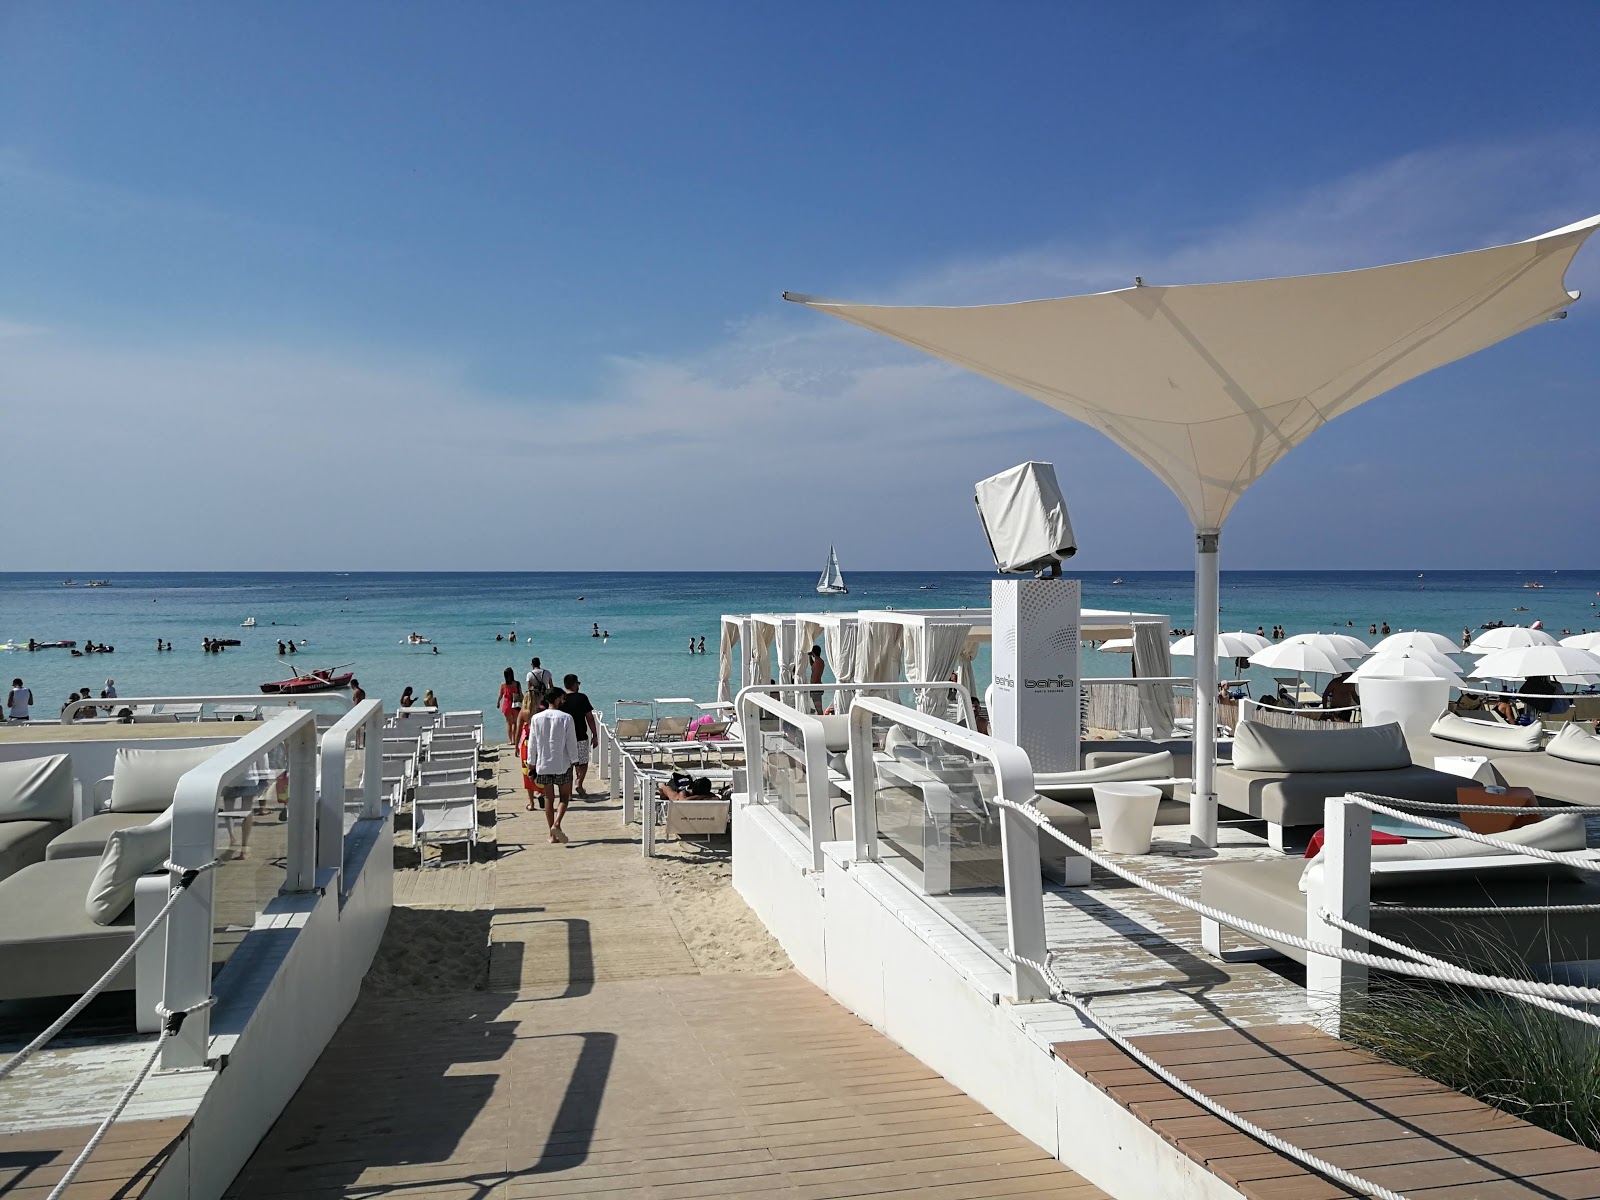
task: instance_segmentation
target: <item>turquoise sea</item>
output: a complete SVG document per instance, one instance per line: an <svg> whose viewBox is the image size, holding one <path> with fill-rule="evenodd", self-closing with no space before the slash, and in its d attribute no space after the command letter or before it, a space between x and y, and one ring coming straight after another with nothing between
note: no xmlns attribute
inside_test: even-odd
<svg viewBox="0 0 1600 1200"><path fill-rule="evenodd" d="M534 653L559 677L575 671L596 704L609 712L614 701L683 695L714 699L720 613L988 606L990 573L848 573L848 596L817 596L814 572L792 573L359 573L355 574L129 573L110 575L108 588L64 587L60 575L0 573L0 643L70 639L112 644L115 654L72 658L66 650L0 652L0 674L25 678L36 694L39 715L54 714L72 691L115 677L120 695L255 692L261 682L288 676L275 651L278 637L306 641L293 662L303 670L351 662L366 691L393 705L404 687L431 688L447 708L492 708L503 667L525 672ZM1289 632L1341 629L1364 637L1371 622L1439 631L1454 639L1485 622L1528 623L1539 618L1552 633L1600 629L1600 571L1456 572L1223 572L1223 629L1284 625ZM1176 627L1192 627L1192 576L1186 572L1132 572L1083 576L1085 606L1167 613ZM1127 655L1085 653L1084 675L1127 675ZM239 637L244 644L215 656L200 651L206 637ZM433 638L441 653L401 643L412 630ZM706 637L707 654L688 654L689 637ZM156 653L157 638L173 642L173 653ZM606 641L589 636L595 623L611 635ZM516 645L493 639L516 630ZM1185 673L1193 664L1179 658L1174 669ZM240 628L253 615L258 628Z"/></svg>

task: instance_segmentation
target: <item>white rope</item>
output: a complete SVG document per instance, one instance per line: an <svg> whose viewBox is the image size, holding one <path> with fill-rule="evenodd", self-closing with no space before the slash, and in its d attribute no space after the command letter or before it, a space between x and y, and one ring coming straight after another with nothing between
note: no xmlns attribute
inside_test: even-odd
<svg viewBox="0 0 1600 1200"><path fill-rule="evenodd" d="M1418 801L1352 791L1351 796L1364 801L1387 802L1406 805L1408 808L1474 814L1499 814L1518 815L1540 813L1558 813L1600 814L1600 806L1567 805L1515 807L1511 806L1469 805Z"/></svg>
<svg viewBox="0 0 1600 1200"><path fill-rule="evenodd" d="M1454 967L1455 965L1348 921L1323 909L1320 916L1328 923L1422 962L1441 967ZM1514 995L1513 998L1527 1004L1547 1010L1576 1021L1600 1028L1600 1013L1593 1013L1538 996L1530 995Z"/></svg>
<svg viewBox="0 0 1600 1200"><path fill-rule="evenodd" d="M1020 957L1006 950L1007 957L1038 972L1051 988L1053 998L1070 1006L1094 1027L1131 1057L1176 1090L1258 1141L1291 1157L1315 1171L1344 1185L1367 1193L1376 1200L1407 1200L1403 1195L1366 1180L1301 1148L1229 1109L1185 1081L1157 1062L1093 1013L1088 999L1072 992L1047 963L1040 963Z"/></svg>
<svg viewBox="0 0 1600 1200"><path fill-rule="evenodd" d="M1272 928L1207 905L1125 869L1051 826L1041 813L1027 805L996 797L993 802L1027 816L1043 831L1097 865L1135 885L1201 915L1265 941L1291 946L1311 953L1394 973L1516 995L1539 995L1580 1004L1600 1003L1600 989L1543 983L1482 974L1454 968L1446 969L1417 965L1404 960L1363 953Z"/></svg>
<svg viewBox="0 0 1600 1200"><path fill-rule="evenodd" d="M201 1002L180 1010L171 1010L160 1004L156 1006L157 1013L163 1018L163 1025L154 1047L133 1081L129 1085L49 1194L47 1200L59 1200L66 1192L112 1126L116 1122L148 1076L159 1057L166 1040L178 1032L185 1016L215 1004L215 997L208 997Z"/></svg>
<svg viewBox="0 0 1600 1200"><path fill-rule="evenodd" d="M182 872L179 883L172 890L163 906L105 973L57 1019L29 1043L0 1065L0 1081L12 1073L67 1026L109 983L134 957L139 949L162 924L183 892L198 875L219 865L217 859L198 868L181 868L170 862L164 863L165 869Z"/></svg>
<svg viewBox="0 0 1600 1200"><path fill-rule="evenodd" d="M1582 856L1573 852L1557 852L1511 842L1396 809L1367 797L1351 793L1354 802L1375 812L1382 813L1422 827L1429 828L1460 838L1503 850L1513 854L1524 855L1589 872L1600 873L1600 858Z"/></svg>

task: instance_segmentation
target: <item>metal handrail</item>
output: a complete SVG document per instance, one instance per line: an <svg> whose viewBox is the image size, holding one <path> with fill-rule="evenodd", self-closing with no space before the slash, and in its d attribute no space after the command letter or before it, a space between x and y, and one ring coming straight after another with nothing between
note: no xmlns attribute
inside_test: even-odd
<svg viewBox="0 0 1600 1200"><path fill-rule="evenodd" d="M202 871L215 857L216 819L223 788L246 772L263 755L283 745L288 757L287 846L285 893L312 892L317 884L316 793L316 727L314 715L308 708L283 711L181 776L172 805L170 868L176 880L189 870ZM168 1011L193 1011L179 1032L165 1042L162 1052L162 1069L194 1068L205 1063L209 1034L209 1009L203 1007L211 996L214 874L207 870L186 889L168 917L163 1002Z"/></svg>
<svg viewBox="0 0 1600 1200"><path fill-rule="evenodd" d="M249 704L257 706L282 706L288 708L301 708L299 701L323 701L348 702L348 698L338 693L327 692L298 696L284 696L263 693L247 694L141 696L132 697L92 698L71 702L63 709L59 720L62 725L72 724L81 712L104 708L118 709L139 705L182 703L189 704Z"/></svg>
<svg viewBox="0 0 1600 1200"><path fill-rule="evenodd" d="M866 693L913 688L921 691L950 690L956 693L969 727L976 727L972 697L964 685L957 681L933 681L913 683L905 680L891 681L813 684L803 683L748 685L739 692L738 697L750 692L759 692L771 695L822 692Z"/></svg>
<svg viewBox="0 0 1600 1200"><path fill-rule="evenodd" d="M797 727L801 733L806 779L808 829L805 835L810 844L814 871L820 873L824 868L822 828L825 822L831 831L832 812L828 802L828 757L825 728L817 715L805 713L766 694L767 688L747 688L740 691L735 701L743 738L748 792L752 797L765 795L761 730L752 710L759 709ZM793 685L767 685L787 688Z"/></svg>
<svg viewBox="0 0 1600 1200"><path fill-rule="evenodd" d="M381 792L384 712L381 700L369 699L358 703L323 735L320 748L320 780L317 814L317 867L322 870L332 870L339 875L339 891L343 893L343 826L349 753L353 736L360 734L363 755L361 819L373 819L382 816Z"/></svg>
<svg viewBox="0 0 1600 1200"><path fill-rule="evenodd" d="M872 717L879 716L928 734L990 762L994 768L997 800L1023 806L1034 797L1034 774L1026 753L1016 746L907 707L873 697L860 697L852 705L849 724L849 751L852 817L857 861L878 862L876 812L867 782L876 778L871 735ZM1020 1003L1049 999L1050 984L1033 964L1043 962L1047 951L1044 920L1038 827L1004 804L998 804L1003 874L1014 999Z"/></svg>

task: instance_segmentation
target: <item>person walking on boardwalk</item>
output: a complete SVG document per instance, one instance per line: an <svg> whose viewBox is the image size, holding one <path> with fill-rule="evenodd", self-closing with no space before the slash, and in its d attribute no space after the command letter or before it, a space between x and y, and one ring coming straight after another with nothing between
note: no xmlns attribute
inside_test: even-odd
<svg viewBox="0 0 1600 1200"><path fill-rule="evenodd" d="M589 698L580 690L581 684L576 674L567 674L564 678L565 695L562 700L562 709L573 718L578 747L574 759L575 789L578 799L588 799L584 787L590 756L590 748L598 736L593 706Z"/></svg>
<svg viewBox="0 0 1600 1200"><path fill-rule="evenodd" d="M533 657L530 661L530 668L525 677L526 690L534 695L535 708L545 694L555 688L552 672L542 666L540 657Z"/></svg>
<svg viewBox="0 0 1600 1200"><path fill-rule="evenodd" d="M542 790L550 842L560 844L569 840L560 827L572 796L573 765L578 755L579 746L574 719L561 708L564 698L562 692L552 691L544 697L544 708L532 719L526 745L526 761L532 765L536 785Z"/></svg>
<svg viewBox="0 0 1600 1200"><path fill-rule="evenodd" d="M498 692L497 706L506 723L507 741L514 746L517 741L517 713L521 705L521 696L514 669L508 666L503 671L503 682Z"/></svg>

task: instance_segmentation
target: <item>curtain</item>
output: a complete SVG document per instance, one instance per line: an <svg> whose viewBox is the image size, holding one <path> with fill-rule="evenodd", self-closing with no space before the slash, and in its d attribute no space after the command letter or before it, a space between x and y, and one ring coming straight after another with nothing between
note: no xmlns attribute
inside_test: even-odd
<svg viewBox="0 0 1600 1200"><path fill-rule="evenodd" d="M753 623L752 644L749 648L750 662L749 682L754 685L773 681L771 652L776 632L773 626L763 621Z"/></svg>
<svg viewBox="0 0 1600 1200"><path fill-rule="evenodd" d="M797 681L796 660L797 631L795 622L791 619L783 622L777 629L779 683L789 684ZM785 703L796 702L800 697L784 696Z"/></svg>
<svg viewBox="0 0 1600 1200"><path fill-rule="evenodd" d="M1133 660L1136 673L1141 678L1170 676L1172 672L1170 650L1165 622L1134 622L1132 626L1133 638ZM1140 702L1142 723L1150 727L1152 737L1158 739L1170 737L1174 728L1175 702L1171 683L1138 683L1136 687Z"/></svg>
<svg viewBox="0 0 1600 1200"><path fill-rule="evenodd" d="M818 644L823 626L813 621L797 620L793 652L793 670L795 682L808 682L810 666L808 655L812 646Z"/></svg>
<svg viewBox="0 0 1600 1200"><path fill-rule="evenodd" d="M835 680L840 683L854 683L858 678L856 667L858 657L860 628L856 620L850 617L823 627L825 658L831 666ZM848 711L852 693L837 693L835 707L838 712Z"/></svg>
<svg viewBox="0 0 1600 1200"><path fill-rule="evenodd" d="M901 664L903 627L897 622L867 620L860 645L862 669L860 683L893 682L901 679ZM889 699L895 699L898 688L866 693Z"/></svg>
<svg viewBox="0 0 1600 1200"><path fill-rule="evenodd" d="M912 674L911 655L907 654L907 676L914 681L947 681L956 672L971 631L971 624L924 623L908 641L920 643L917 655L917 674ZM926 690L916 692L916 706L922 712L935 714L946 709L950 701L950 692L943 690L936 691Z"/></svg>
<svg viewBox="0 0 1600 1200"><path fill-rule="evenodd" d="M977 655L985 639L977 635L969 634L961 650L957 666L958 681L963 685L975 706L982 699L976 686L974 663ZM958 704L953 703L952 708L959 708Z"/></svg>
<svg viewBox="0 0 1600 1200"><path fill-rule="evenodd" d="M740 636L738 623L725 620L721 624L721 633L719 655L719 669L718 700L722 702L731 702L733 698L732 681L734 647L738 644Z"/></svg>

